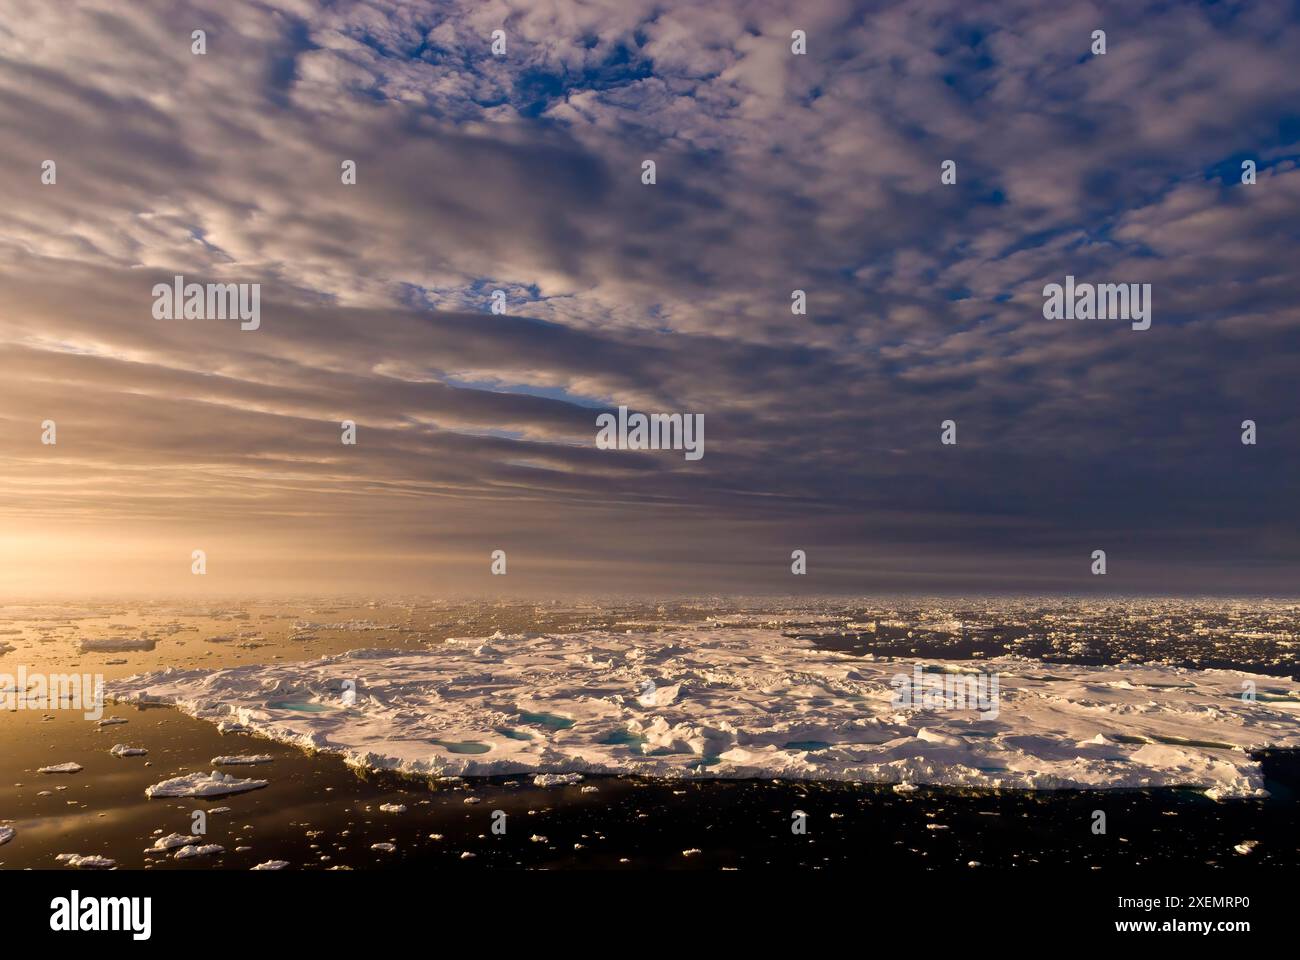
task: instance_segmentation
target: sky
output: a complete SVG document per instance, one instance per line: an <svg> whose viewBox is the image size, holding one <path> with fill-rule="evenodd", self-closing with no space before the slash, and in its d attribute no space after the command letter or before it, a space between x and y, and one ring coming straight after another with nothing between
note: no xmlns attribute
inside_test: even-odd
<svg viewBox="0 0 1300 960"><path fill-rule="evenodd" d="M1295 594L1300 565L1300 390L1300 7L1292 3L817 2L408 2L0 0L0 596L71 594L395 593L458 594L1058 593ZM1126 319L1045 319L1043 287L1069 275L1081 282L1151 284L1151 328L1135 331ZM596 416L616 408L703 416L705 453L598 448ZM221 317L158 319L153 288L181 274L187 282L260 284L258 329ZM807 574L791 573L791 551L806 551ZM491 574L492 551L505 551L507 575ZM356 422L356 444L341 443L341 421ZM1093 574L1093 551L1106 551L1106 576ZM1256 444L1241 443L1245 419L1256 421ZM956 444L941 443L943 421L956 423Z"/></svg>

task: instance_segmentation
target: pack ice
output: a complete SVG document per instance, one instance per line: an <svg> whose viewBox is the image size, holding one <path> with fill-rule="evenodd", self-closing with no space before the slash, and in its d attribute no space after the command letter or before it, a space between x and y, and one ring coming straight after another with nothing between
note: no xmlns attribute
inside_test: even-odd
<svg viewBox="0 0 1300 960"><path fill-rule="evenodd" d="M927 670L997 673L1001 700L995 717L974 710L902 709L895 707L893 677L913 672L913 660L878 661L822 649L769 628L709 624L645 633L590 632L449 640L424 652L358 650L305 663L246 666L217 671L170 669L114 682L108 694L121 702L169 703L198 718L241 727L287 744L341 754L353 765L425 775L609 773L657 776L848 780L1012 789L1198 787L1215 798L1263 795L1262 775L1248 751L1265 746L1300 748L1300 685L1291 680L1231 671L1128 664L1100 667L1052 664L1010 656L982 661L924 661ZM1243 681L1253 681L1259 695L1243 701Z"/></svg>

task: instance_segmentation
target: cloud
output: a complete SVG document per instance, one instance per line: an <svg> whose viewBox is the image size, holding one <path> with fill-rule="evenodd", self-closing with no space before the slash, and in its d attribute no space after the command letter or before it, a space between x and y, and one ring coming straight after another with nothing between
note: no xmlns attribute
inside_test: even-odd
<svg viewBox="0 0 1300 960"><path fill-rule="evenodd" d="M1280 8L1144 4L1062 10L1031 3L667 3L159 3L16 4L0 36L0 296L0 514L31 542L57 528L40 560L7 574L11 588L51 583L85 531L145 558L121 575L80 563L85 583L145 588L205 537L219 537L241 564L214 564L232 590L304 582L286 558L309 542L318 584L431 589L489 589L478 562L493 548L522 551L509 577L521 589L787 589L789 550L810 550L809 589L1095 589L1084 560L1098 546L1112 551L1110 590L1291 590L1295 572L1297 293L1300 21ZM594 450L594 414L615 406L705 414L706 457ZM261 283L263 323L255 333L226 321L155 321L150 287L179 273L194 281ZM1153 284L1154 324L1043 320L1041 289L1065 277ZM1259 422L1260 445L1239 444L1240 421ZM944 419L959 422L958 447L937 443ZM342 419L360 424L357 447L338 443ZM38 443L45 418L58 422L58 446ZM1259 162L1258 184L1240 184L1241 160ZM794 28L808 32L808 56L790 55ZM941 161L957 160L957 185L939 183ZM207 30L208 54L190 53L192 29ZM1109 34L1105 57L1088 53L1096 28ZM506 30L507 56L491 55L492 30ZM794 289L807 292L808 315L791 314ZM57 184L40 184L42 161L57 162ZM489 312L495 289L507 291L506 315ZM357 185L340 182L342 161L357 163ZM657 184L641 184L643 160L657 162Z"/></svg>

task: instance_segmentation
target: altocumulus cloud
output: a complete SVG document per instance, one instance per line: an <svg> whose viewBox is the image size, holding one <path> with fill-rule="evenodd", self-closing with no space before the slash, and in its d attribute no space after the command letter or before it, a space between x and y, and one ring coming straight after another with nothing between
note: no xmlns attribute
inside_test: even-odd
<svg viewBox="0 0 1300 960"><path fill-rule="evenodd" d="M1039 3L534 3L48 3L7 0L0 65L0 509L21 563L5 569L6 587L42 589L60 572L114 589L154 583L194 546L208 545L226 585L485 589L488 551L510 550L512 589L787 589L790 549L810 551L809 590L1088 590L1088 551L1109 550L1109 590L1270 591L1294 587L1300 430L1294 401L1300 303L1294 260L1300 214L1300 25L1285 5L1129 4L1118 10ZM595 413L619 407L704 414L710 439L703 459L594 448ZM1044 321L1041 289L1065 276L1153 285L1153 328L1140 334L1108 321ZM196 281L261 283L261 328L151 317L150 287L179 273ZM1260 423L1260 445L1243 449L1238 427L1247 417ZM59 423L57 447L38 444L43 419ZM938 444L944 419L960 424L956 448ZM338 443L343 419L359 423L357 447ZM808 55L790 55L791 30L807 31ZM1089 55L1089 35L1107 30L1107 55ZM1240 184L1241 160L1257 161L1258 183ZM955 186L938 180L945 159L959 163ZM44 160L57 161L57 184L40 185ZM656 160L657 184L641 184L642 160ZM191 54L190 31L202 28L208 53ZM790 312L794 289L807 292L807 315ZM342 161L356 162L357 184L340 183ZM489 49L495 29L506 30L506 56ZM496 289L507 291L506 313L489 311Z"/></svg>

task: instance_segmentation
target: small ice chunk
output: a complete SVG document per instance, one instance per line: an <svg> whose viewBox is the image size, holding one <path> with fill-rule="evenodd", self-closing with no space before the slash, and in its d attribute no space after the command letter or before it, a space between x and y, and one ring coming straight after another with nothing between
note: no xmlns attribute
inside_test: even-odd
<svg viewBox="0 0 1300 960"><path fill-rule="evenodd" d="M277 871L289 866L289 862L282 860L270 860L256 865L250 869L256 871Z"/></svg>
<svg viewBox="0 0 1300 960"><path fill-rule="evenodd" d="M211 764L215 766L226 765L251 765L269 763L276 759L271 755L249 755L218 756L211 759Z"/></svg>
<svg viewBox="0 0 1300 960"><path fill-rule="evenodd" d="M120 757L124 757L145 756L149 752L144 748L131 747L123 744L118 744L111 748L110 752L113 756Z"/></svg>
<svg viewBox="0 0 1300 960"><path fill-rule="evenodd" d="M1250 855L1258 845L1259 840L1246 840L1234 846L1234 850L1237 854L1244 855Z"/></svg>
<svg viewBox="0 0 1300 960"><path fill-rule="evenodd" d="M101 728L114 725L124 724L128 722L127 719L114 716L111 716L97 721L97 726Z"/></svg>
<svg viewBox="0 0 1300 960"><path fill-rule="evenodd" d="M163 837L156 838L153 846L144 850L145 853L155 853L168 851L195 843L193 837L177 833L173 833Z"/></svg>
<svg viewBox="0 0 1300 960"><path fill-rule="evenodd" d="M379 809L384 812L393 813L405 813L407 810L407 806L403 804L396 804L384 803L379 806Z"/></svg>
<svg viewBox="0 0 1300 960"><path fill-rule="evenodd" d="M687 857L691 857L696 856L702 853L702 850L698 848L690 848L682 851L682 856Z"/></svg>
<svg viewBox="0 0 1300 960"><path fill-rule="evenodd" d="M38 773L45 774L70 774L79 772L84 769L80 764L73 762L67 762L39 768Z"/></svg>
<svg viewBox="0 0 1300 960"><path fill-rule="evenodd" d="M156 641L146 638L111 637L99 639L84 639L80 641L80 653L99 652L114 652L153 651L156 646Z"/></svg>
<svg viewBox="0 0 1300 960"><path fill-rule="evenodd" d="M16 833L15 828L7 826L0 826L0 846L12 840Z"/></svg>
<svg viewBox="0 0 1300 960"><path fill-rule="evenodd" d="M536 775L533 781L535 786L544 787L572 784L582 781L584 778L582 774L578 773L563 773L557 774L549 773Z"/></svg>
<svg viewBox="0 0 1300 960"><path fill-rule="evenodd" d="M214 770L210 774L196 773L179 776L148 787L145 792L147 797L203 797L220 796L267 787L269 780L239 779Z"/></svg>
<svg viewBox="0 0 1300 960"><path fill-rule="evenodd" d="M388 842L378 842L371 845L370 849L377 851L390 853L396 850L395 844Z"/></svg>
<svg viewBox="0 0 1300 960"><path fill-rule="evenodd" d="M191 844L180 848L174 855L174 859L178 860L189 859L202 856L206 856L220 854L225 852L225 848L219 844L196 845Z"/></svg>
<svg viewBox="0 0 1300 960"><path fill-rule="evenodd" d="M97 855L83 855L66 853L57 855L54 859L68 866L78 869L116 869L116 861Z"/></svg>

